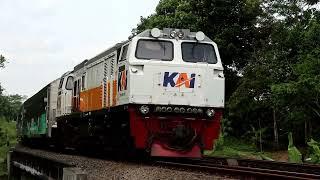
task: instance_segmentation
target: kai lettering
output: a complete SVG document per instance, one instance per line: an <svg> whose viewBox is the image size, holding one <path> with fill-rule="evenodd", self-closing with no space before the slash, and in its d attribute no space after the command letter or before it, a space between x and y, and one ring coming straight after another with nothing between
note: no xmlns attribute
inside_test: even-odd
<svg viewBox="0 0 320 180"><path fill-rule="evenodd" d="M163 86L166 87L179 87L194 88L195 82L195 78L196 74L194 73L189 74L187 73L181 73L175 72L169 73L171 72L165 72L164 75Z"/></svg>

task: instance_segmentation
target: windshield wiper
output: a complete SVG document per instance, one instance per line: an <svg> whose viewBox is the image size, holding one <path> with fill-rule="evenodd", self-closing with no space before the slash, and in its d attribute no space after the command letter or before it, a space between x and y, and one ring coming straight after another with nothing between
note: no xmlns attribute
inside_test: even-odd
<svg viewBox="0 0 320 180"><path fill-rule="evenodd" d="M166 53L166 49L165 45L160 42L162 41L157 41L159 45L160 45L163 50L163 54L165 57Z"/></svg>
<svg viewBox="0 0 320 180"><path fill-rule="evenodd" d="M194 42L196 43L193 43L192 50L192 55L194 55L194 48L200 44L198 42Z"/></svg>

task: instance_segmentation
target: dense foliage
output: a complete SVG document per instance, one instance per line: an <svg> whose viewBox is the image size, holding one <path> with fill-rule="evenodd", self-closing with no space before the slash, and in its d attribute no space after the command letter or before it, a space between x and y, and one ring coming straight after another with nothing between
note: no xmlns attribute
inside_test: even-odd
<svg viewBox="0 0 320 180"><path fill-rule="evenodd" d="M155 13L147 17L143 17L134 32L140 32L145 29L155 27L162 28L166 27L185 28L195 31L202 31L218 44L222 60L224 64L226 81L226 107L223 122L223 135L229 134L250 139L258 145L261 150L269 145L272 147L287 146L289 132L291 132L295 143L303 144L309 141L309 146L313 147L312 160L319 161L319 144L310 138L319 140L320 120L320 21L319 0L160 0ZM19 95L5 95L0 84L0 172L3 165L5 152L11 144L15 142L15 125L11 120L15 120L18 114L20 105L24 98ZM7 60L4 56L0 55L0 70L4 67Z"/></svg>
<svg viewBox="0 0 320 180"><path fill-rule="evenodd" d="M2 118L0 118L0 179L5 173L6 175L6 159L7 153L11 146L12 146L17 143L16 136L16 126L15 122L11 121L7 121L6 119Z"/></svg>
<svg viewBox="0 0 320 180"><path fill-rule="evenodd" d="M4 56L0 54L0 68L4 68L5 63L6 59Z"/></svg>
<svg viewBox="0 0 320 180"><path fill-rule="evenodd" d="M184 28L194 31L201 30L212 39L219 44L220 52L225 66L231 68L226 68L227 86L226 96L229 97L236 87L234 85L238 80L237 73L242 70L248 61L254 48L258 47L260 43L255 39L261 35L261 38L266 37L260 29L256 27L257 21L258 21L257 16L263 12L258 1L251 1L245 2L242 0L186 0L160 0L159 4L156 9L156 13L146 18L141 17L141 22L137 28L138 32L143 31L144 29L156 27L161 28L167 27Z"/></svg>
<svg viewBox="0 0 320 180"><path fill-rule="evenodd" d="M21 105L23 100L25 97L15 94L17 95L6 95L4 94L4 90L1 86L1 83L0 85L0 178L5 174L6 170L6 164L5 162L6 158L6 154L10 147L16 143L16 126L14 120L17 118L19 111ZM0 71L2 67L3 68L7 60L1 55L0 56Z"/></svg>
<svg viewBox="0 0 320 180"><path fill-rule="evenodd" d="M0 83L0 117L9 120L16 120L17 117L19 113L19 110L22 104L22 101L27 97L16 94L12 95L6 95L4 94L4 90ZM3 56L0 53L0 71L2 67L3 69L6 62L7 64L7 59Z"/></svg>
<svg viewBox="0 0 320 180"><path fill-rule="evenodd" d="M224 123L229 127L224 127L224 131L237 136L244 136L254 141L262 149L268 145L272 147L287 146L288 132L292 132L296 143L305 143L312 137L319 139L320 121L320 72L320 16L318 0L160 0L155 13L147 17L143 17L134 32L140 32L145 29L155 27L162 28L166 27L185 28L195 31L202 31L218 44L225 69L226 79L226 106Z"/></svg>

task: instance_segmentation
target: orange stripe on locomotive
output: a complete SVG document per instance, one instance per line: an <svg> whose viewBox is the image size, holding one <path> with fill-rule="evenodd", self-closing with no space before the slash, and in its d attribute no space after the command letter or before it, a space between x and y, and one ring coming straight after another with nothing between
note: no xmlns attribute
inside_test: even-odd
<svg viewBox="0 0 320 180"><path fill-rule="evenodd" d="M103 105L103 87L102 85L100 86L95 88L89 89L85 91L80 92L80 111L82 112L93 111L98 110L104 108ZM114 106L118 105L117 104L117 81L116 80L112 81L112 86L110 82L107 83L107 91L106 95L105 100L107 103L107 107ZM112 91L112 98L111 95L111 89Z"/></svg>
<svg viewBox="0 0 320 180"><path fill-rule="evenodd" d="M92 111L101 109L103 107L102 104L102 84L101 86L94 88L81 92L80 93L80 100L81 98L80 105L80 111L84 112L88 111Z"/></svg>

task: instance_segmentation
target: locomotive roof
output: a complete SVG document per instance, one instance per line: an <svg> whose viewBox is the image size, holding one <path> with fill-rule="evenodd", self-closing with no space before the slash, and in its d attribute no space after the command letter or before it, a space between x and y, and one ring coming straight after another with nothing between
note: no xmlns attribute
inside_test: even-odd
<svg viewBox="0 0 320 180"><path fill-rule="evenodd" d="M74 71L76 71L84 67L85 65L90 64L94 62L111 53L112 52L113 52L128 42L130 41L128 40L118 43L106 50L94 57L88 60L85 60L83 61L79 64L74 67Z"/></svg>
<svg viewBox="0 0 320 180"><path fill-rule="evenodd" d="M82 61L82 62L75 66L73 71L76 71L84 67L85 65L90 64L98 60L116 50L122 46L123 45L130 41L131 40L128 40L118 43L99 54L91 59ZM183 32L184 34L184 38L183 36L182 40L194 40L195 37L197 32L192 32L188 29L181 29L167 28L163 28L165 29L161 30L162 35L161 39L162 38L172 39L169 34L173 31L179 32ZM146 29L146 30L136 35L138 37L152 37L151 34L151 29ZM205 37L204 41L213 42L210 38L205 35Z"/></svg>
<svg viewBox="0 0 320 180"><path fill-rule="evenodd" d="M47 93L48 89L51 85L53 83L61 79L59 78L58 78L48 84L35 94L26 100L22 105L25 108L23 109L28 109L28 114L34 114L39 115L44 111L47 104L48 103L44 102L44 98L48 97L47 96ZM38 107L41 106L41 108Z"/></svg>
<svg viewBox="0 0 320 180"><path fill-rule="evenodd" d="M182 32L183 34L183 38L178 38L181 40L195 40L196 34L198 32L193 32L188 29L181 29L169 28L165 28L161 30L160 29L161 35L160 37L166 39L172 39L174 38L170 37L171 32L175 31L176 32ZM135 36L140 37L152 37L151 33L151 29L146 29L146 30ZM211 42L213 42L209 37L205 35L204 41Z"/></svg>

